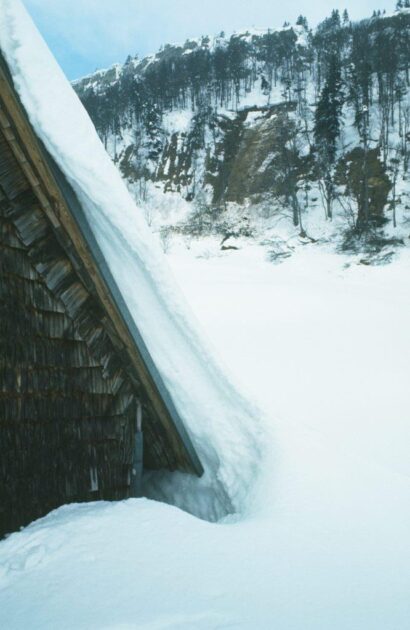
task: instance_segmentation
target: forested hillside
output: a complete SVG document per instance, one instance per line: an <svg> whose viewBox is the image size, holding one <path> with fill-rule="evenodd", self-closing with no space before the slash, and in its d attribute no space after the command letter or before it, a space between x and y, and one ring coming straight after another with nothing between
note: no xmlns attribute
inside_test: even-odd
<svg viewBox="0 0 410 630"><path fill-rule="evenodd" d="M141 60L129 57L126 62L75 82L75 86L113 160L117 163L138 201L145 207L148 220L169 231L200 236L212 234L221 236L223 242L236 237L267 239L275 246L272 254L287 254L282 245L291 238L313 241L332 240L345 250L378 252L408 242L410 214L410 8L399 6L392 15L375 14L369 19L352 24L346 11L342 15L336 10L312 31L302 15L293 26L287 24L276 30L253 31L188 41L182 46L167 45L155 55ZM172 213L157 199L165 191Z"/></svg>

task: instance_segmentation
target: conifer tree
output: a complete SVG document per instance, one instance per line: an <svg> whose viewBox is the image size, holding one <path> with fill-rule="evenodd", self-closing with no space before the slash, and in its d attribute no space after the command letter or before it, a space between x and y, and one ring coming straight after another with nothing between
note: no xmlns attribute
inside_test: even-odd
<svg viewBox="0 0 410 630"><path fill-rule="evenodd" d="M308 30L308 22L306 17L301 15L299 15L298 19L297 17L296 25L301 26L306 30Z"/></svg>
<svg viewBox="0 0 410 630"><path fill-rule="evenodd" d="M326 204L326 214L328 218L332 218L332 204L334 196L334 189L332 173L333 166L335 162L337 141L340 133L340 128L343 100L340 60L337 54L333 53L330 58L325 83L315 113L315 125L314 132L317 155L318 177L322 184L322 189Z"/></svg>

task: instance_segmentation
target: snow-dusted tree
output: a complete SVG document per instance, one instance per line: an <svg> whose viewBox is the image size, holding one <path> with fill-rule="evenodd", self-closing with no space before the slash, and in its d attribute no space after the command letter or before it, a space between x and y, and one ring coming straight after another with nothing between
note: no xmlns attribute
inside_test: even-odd
<svg viewBox="0 0 410 630"><path fill-rule="evenodd" d="M336 155L337 142L340 132L343 98L340 59L336 53L332 53L329 59L325 83L315 113L315 126L314 130L317 161L317 174L322 194L325 200L327 218L332 218L332 205L335 194L335 189L333 179L333 171Z"/></svg>

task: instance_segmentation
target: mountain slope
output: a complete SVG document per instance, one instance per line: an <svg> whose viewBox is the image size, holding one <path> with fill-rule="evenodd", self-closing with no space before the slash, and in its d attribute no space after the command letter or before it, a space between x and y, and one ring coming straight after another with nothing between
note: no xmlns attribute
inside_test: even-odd
<svg viewBox="0 0 410 630"><path fill-rule="evenodd" d="M167 223L174 231L199 235L214 234L286 239L293 235L312 240L335 239L340 247L350 250L380 251L384 246L405 243L410 210L409 169L410 143L410 10L403 9L390 16L378 15L355 24L335 11L312 32L302 16L294 27L287 25L277 30L256 31L185 42L183 46L165 46L158 54L142 60L129 58L123 66L118 65L75 82L74 86L90 114L102 139L138 201L146 206L149 219L158 227ZM174 194L181 200L177 213L155 212L153 206L164 204L157 191Z"/></svg>

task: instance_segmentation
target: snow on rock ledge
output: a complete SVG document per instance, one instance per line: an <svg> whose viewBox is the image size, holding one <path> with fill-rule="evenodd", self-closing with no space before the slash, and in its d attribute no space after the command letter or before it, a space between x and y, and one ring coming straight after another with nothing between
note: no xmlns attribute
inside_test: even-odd
<svg viewBox="0 0 410 630"><path fill-rule="evenodd" d="M201 480L183 474L153 473L147 477L146 494L175 504L203 518L215 520L231 512L241 511L244 507L249 487L256 475L261 458L261 431L256 410L239 394L207 348L202 335L173 280L162 253L152 237L141 212L135 206L118 172L106 153L84 108L19 0L0 0L0 46L11 70L15 85L34 128L76 192L97 240L140 331L188 430L206 471Z"/></svg>

